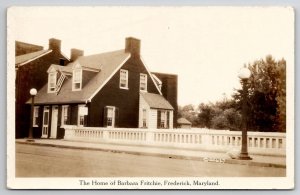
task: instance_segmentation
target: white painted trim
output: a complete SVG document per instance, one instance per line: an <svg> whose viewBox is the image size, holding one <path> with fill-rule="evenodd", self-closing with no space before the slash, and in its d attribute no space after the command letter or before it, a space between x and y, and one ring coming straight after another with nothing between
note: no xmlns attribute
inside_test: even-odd
<svg viewBox="0 0 300 195"><path fill-rule="evenodd" d="M72 78L72 91L81 91L82 87L82 68L81 67L77 67L73 69ZM75 81L74 83L75 77L75 71L80 71L80 86L77 90L75 87Z"/></svg>
<svg viewBox="0 0 300 195"><path fill-rule="evenodd" d="M156 81L157 81L161 86L162 82L155 74L151 73L151 74Z"/></svg>
<svg viewBox="0 0 300 195"><path fill-rule="evenodd" d="M157 89L161 96L162 94L162 92L161 91L154 80L154 79L151 72L150 72L148 68L144 62L144 61L140 55L140 58L147 71L150 76L150 77L152 80Z"/></svg>
<svg viewBox="0 0 300 195"><path fill-rule="evenodd" d="M48 81L47 86L48 84L48 88L47 92L50 93L54 93L57 91L55 90L57 83L57 71L53 72L49 72L48 75ZM51 74L55 74L55 78L54 79L55 81L54 86L55 84L54 91L51 91L50 88L50 76Z"/></svg>
<svg viewBox="0 0 300 195"><path fill-rule="evenodd" d="M125 69L120 69L120 73L119 76L120 74L119 79L119 88L122 89L127 89L128 91L129 87L128 85L129 75L129 71ZM126 72L126 86L124 87L121 86L121 74L122 70L125 74Z"/></svg>
<svg viewBox="0 0 300 195"><path fill-rule="evenodd" d="M36 125L35 122L36 122L35 118L38 117L38 121L40 116L39 115L39 106L34 106L33 116L32 121L33 119L32 123L33 125L31 126L36 127L40 126L38 125ZM36 108L38 110L37 112L37 116L36 113Z"/></svg>
<svg viewBox="0 0 300 195"><path fill-rule="evenodd" d="M94 72L99 72L102 70L100 69L87 67L82 66L82 70Z"/></svg>
<svg viewBox="0 0 300 195"><path fill-rule="evenodd" d="M115 117L116 119L115 113L116 107L114 106L104 106L107 108L112 109L113 114L112 117L112 126L107 126L107 128L114 128L115 126ZM107 114L106 118L108 118L108 111ZM106 122L107 124L107 121Z"/></svg>
<svg viewBox="0 0 300 195"><path fill-rule="evenodd" d="M80 107L85 107L85 104L80 104L78 105L77 118L77 126L83 127L84 125L85 124L81 125L80 124L80 115L81 117L80 112ZM83 114L83 116L84 116L84 115ZM85 122L85 121L84 120L84 122Z"/></svg>
<svg viewBox="0 0 300 195"><path fill-rule="evenodd" d="M67 112L67 117L70 117L68 114L70 108L69 107L69 105L62 105L61 118L61 127L65 127L63 126L67 124L64 124L64 116L65 112L64 114L64 108L67 108L68 109Z"/></svg>
<svg viewBox="0 0 300 195"><path fill-rule="evenodd" d="M140 91L145 92L147 92L148 83L147 79L148 80L147 74L141 73L140 74L139 87ZM142 75L145 76L145 88L143 91L141 88L141 77Z"/></svg>
<svg viewBox="0 0 300 195"><path fill-rule="evenodd" d="M47 55L47 54L52 52L52 50L48 50L47 52L40 54L40 55L33 58L22 63L18 64L18 67L22 66L26 64L39 58L45 55Z"/></svg>
<svg viewBox="0 0 300 195"><path fill-rule="evenodd" d="M104 87L107 83L116 73L126 62L131 56L129 53L129 56L116 68L113 72L103 83L91 96L91 97L86 100L86 102L91 102L91 99Z"/></svg>
<svg viewBox="0 0 300 195"><path fill-rule="evenodd" d="M51 127L50 138L54 138L55 139L57 138L58 122L58 111L59 113L58 109L59 109L58 105L53 105L51 111L51 123L50 121ZM56 115L53 113L57 112L57 115Z"/></svg>
<svg viewBox="0 0 300 195"><path fill-rule="evenodd" d="M60 54L64 57L69 61L70 61L70 58L66 56L63 52L60 51Z"/></svg>
<svg viewBox="0 0 300 195"><path fill-rule="evenodd" d="M41 138L47 138L49 133L49 127L50 119L49 121L50 115L50 108L49 106L45 106L43 110L43 113L42 118L43 116L42 125L42 133ZM45 120L45 112L48 112L48 115L47 119L48 123L46 124L44 124ZM44 128L47 128L47 130L46 134L44 134Z"/></svg>

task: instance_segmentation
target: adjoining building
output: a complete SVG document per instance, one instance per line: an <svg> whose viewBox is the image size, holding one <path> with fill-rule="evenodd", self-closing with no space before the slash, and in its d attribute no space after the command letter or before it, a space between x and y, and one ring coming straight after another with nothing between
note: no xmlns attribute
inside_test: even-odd
<svg viewBox="0 0 300 195"><path fill-rule="evenodd" d="M177 121L177 126L178 128L187 129L191 129L192 125L192 123L185 118L179 118Z"/></svg>
<svg viewBox="0 0 300 195"><path fill-rule="evenodd" d="M16 70L15 89L15 134L16 138L22 138L28 136L28 131L30 124L30 106L25 104L30 97L30 93L29 92L31 88L41 89L47 82L47 71L51 64L59 64L62 66L69 63L70 59L64 55L61 51L61 41L53 38L49 40L49 48L45 49L41 46L18 41L15 42L15 72Z"/></svg>

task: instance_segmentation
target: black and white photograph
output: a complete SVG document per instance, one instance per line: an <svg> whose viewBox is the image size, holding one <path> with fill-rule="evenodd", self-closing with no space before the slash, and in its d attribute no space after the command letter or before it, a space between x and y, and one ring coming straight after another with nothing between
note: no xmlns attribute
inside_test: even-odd
<svg viewBox="0 0 300 195"><path fill-rule="evenodd" d="M292 7L258 6L253 7L207 6L98 6L94 7L50 6L14 7L7 9L7 110L7 187L13 189L294 189L294 11Z"/></svg>

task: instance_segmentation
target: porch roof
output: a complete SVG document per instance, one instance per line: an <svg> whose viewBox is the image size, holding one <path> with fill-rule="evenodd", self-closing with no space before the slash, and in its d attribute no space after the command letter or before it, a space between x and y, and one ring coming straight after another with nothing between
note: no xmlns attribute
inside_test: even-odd
<svg viewBox="0 0 300 195"><path fill-rule="evenodd" d="M170 103L161 95L160 94L148 93L141 93L141 94L144 99L148 104L150 107L151 108L161 109L174 110L174 109Z"/></svg>

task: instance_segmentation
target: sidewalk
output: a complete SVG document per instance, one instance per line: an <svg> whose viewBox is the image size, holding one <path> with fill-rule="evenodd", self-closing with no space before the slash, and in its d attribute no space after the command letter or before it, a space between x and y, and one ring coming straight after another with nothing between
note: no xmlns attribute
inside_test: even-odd
<svg viewBox="0 0 300 195"><path fill-rule="evenodd" d="M155 156L169 158L184 159L197 160L204 161L212 163L222 163L239 164L253 166L271 167L286 168L286 157L282 156L271 156L255 155L251 155L252 160L241 160L231 159L226 153L205 151L201 150L180 149L165 147L141 146L124 145L105 143L97 143L78 141L59 140L53 139L35 139L34 142L29 142L24 139L16 139L16 143L23 144L27 144L47 146L55 147L68 148L88 150L93 150L110 152L121 153L125 153L137 155L142 155Z"/></svg>

